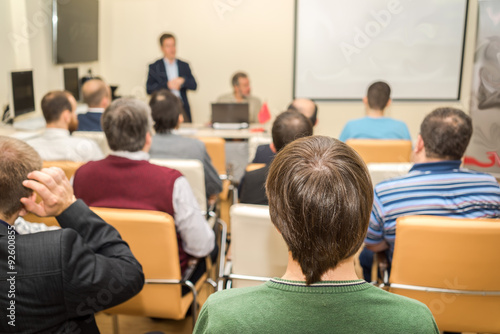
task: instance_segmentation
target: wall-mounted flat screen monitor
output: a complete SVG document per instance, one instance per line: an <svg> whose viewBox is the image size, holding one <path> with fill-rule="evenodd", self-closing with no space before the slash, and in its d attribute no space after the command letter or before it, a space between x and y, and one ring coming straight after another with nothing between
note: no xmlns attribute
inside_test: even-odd
<svg viewBox="0 0 500 334"><path fill-rule="evenodd" d="M11 99L12 103L11 104L14 110L14 118L24 114L35 111L34 87L33 86L33 71L22 71L20 72L11 72L11 90L12 94Z"/></svg>
<svg viewBox="0 0 500 334"><path fill-rule="evenodd" d="M58 64L88 62L98 61L98 0L72 0L70 1L53 1L53 53L54 63Z"/></svg>
<svg viewBox="0 0 500 334"><path fill-rule="evenodd" d="M64 68L63 72L64 74L64 89L72 93L76 101L80 101L80 87L78 73L78 68L74 67L76 68Z"/></svg>
<svg viewBox="0 0 500 334"><path fill-rule="evenodd" d="M391 86L394 100L459 100L468 0L357 0L343 1L321 0L296 0L295 63L293 96L298 97L306 97L318 100L359 100L364 96L369 85L376 81L385 81Z"/></svg>

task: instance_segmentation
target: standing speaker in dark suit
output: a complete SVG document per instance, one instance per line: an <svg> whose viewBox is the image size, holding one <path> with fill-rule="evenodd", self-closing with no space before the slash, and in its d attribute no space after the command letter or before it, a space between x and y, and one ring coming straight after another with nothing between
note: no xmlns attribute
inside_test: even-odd
<svg viewBox="0 0 500 334"><path fill-rule="evenodd" d="M164 33L160 38L160 44L164 57L149 65L148 79L146 85L148 95L160 89L168 89L182 100L186 114L185 121L190 122L192 121L191 113L189 103L187 97L187 90L196 90L197 86L196 81L191 72L189 64L176 58L176 52L175 37L171 34Z"/></svg>

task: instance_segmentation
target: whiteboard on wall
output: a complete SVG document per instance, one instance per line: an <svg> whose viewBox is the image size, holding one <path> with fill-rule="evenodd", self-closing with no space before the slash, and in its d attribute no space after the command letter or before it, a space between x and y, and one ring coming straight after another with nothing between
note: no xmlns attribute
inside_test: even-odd
<svg viewBox="0 0 500 334"><path fill-rule="evenodd" d="M458 100L460 95L460 86L468 1L462 0L296 0L295 48L294 75L294 97L306 97L317 100L357 100L363 98L370 83L381 80L387 82L392 87L392 99L409 100Z"/></svg>

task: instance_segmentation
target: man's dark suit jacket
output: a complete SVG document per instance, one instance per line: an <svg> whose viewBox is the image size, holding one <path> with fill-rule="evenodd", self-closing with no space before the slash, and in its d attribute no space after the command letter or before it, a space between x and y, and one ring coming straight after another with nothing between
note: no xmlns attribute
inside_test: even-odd
<svg viewBox="0 0 500 334"><path fill-rule="evenodd" d="M167 83L169 80L167 76L164 58L162 58L149 65L148 77L146 87L148 95L151 94L155 91L162 89L168 89ZM178 59L176 59L177 61L179 76L185 79L185 81L180 90L180 93L184 108L186 114L189 122L192 120L189 103L187 97L187 90L196 90L197 84L190 70L189 64Z"/></svg>
<svg viewBox="0 0 500 334"><path fill-rule="evenodd" d="M102 131L101 122L102 113L98 112L86 112L88 113L78 115L78 131Z"/></svg>
<svg viewBox="0 0 500 334"><path fill-rule="evenodd" d="M252 162L253 163L265 163L267 164L271 162L276 154L272 151L268 143L264 145L259 145L257 148L255 156Z"/></svg>
<svg viewBox="0 0 500 334"><path fill-rule="evenodd" d="M267 163L265 167L252 171L246 172L241 181L239 189L240 198L240 202L248 204L268 205L268 199L265 192L265 184L267 176L269 171L270 163Z"/></svg>
<svg viewBox="0 0 500 334"><path fill-rule="evenodd" d="M140 292L144 283L142 268L116 230L92 212L82 201L78 200L56 218L63 229L38 233L15 236L15 297L10 299L7 294L11 286L7 280L11 275L5 274L12 271L7 266L8 227L0 223L0 306L3 319L0 322L0 333L99 333L94 317L94 313L121 303ZM10 304L10 300L15 300L15 327L8 325L9 318L5 315Z"/></svg>

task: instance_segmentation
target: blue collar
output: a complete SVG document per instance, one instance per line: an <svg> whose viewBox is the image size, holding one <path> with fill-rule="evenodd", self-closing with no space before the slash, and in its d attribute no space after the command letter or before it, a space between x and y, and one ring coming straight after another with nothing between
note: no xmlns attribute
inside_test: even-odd
<svg viewBox="0 0 500 334"><path fill-rule="evenodd" d="M11 225L4 221L0 219L0 223L6 226L7 228L7 230L12 229L14 230L15 234L18 234L16 230L15 230L13 225Z"/></svg>
<svg viewBox="0 0 500 334"><path fill-rule="evenodd" d="M460 169L461 161L462 160L445 160L447 161L432 162L428 163L424 163L414 164L414 165L410 170L410 172L414 171L427 172L453 172L451 171Z"/></svg>

